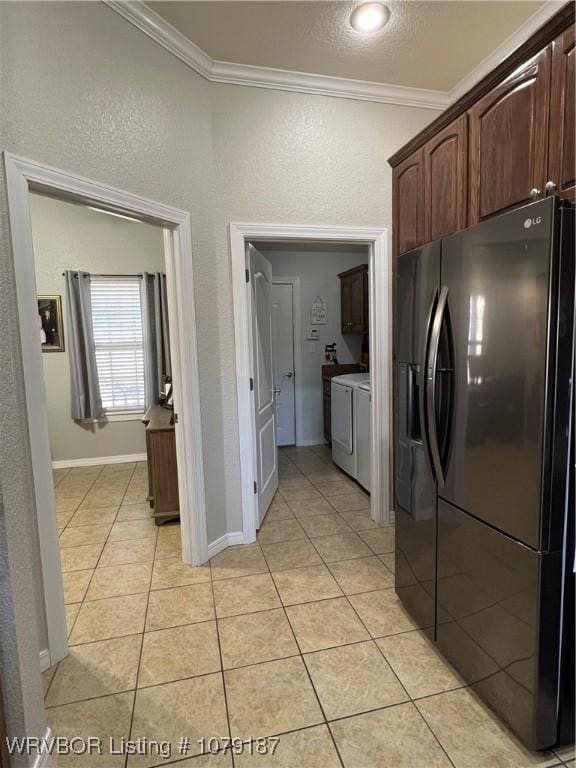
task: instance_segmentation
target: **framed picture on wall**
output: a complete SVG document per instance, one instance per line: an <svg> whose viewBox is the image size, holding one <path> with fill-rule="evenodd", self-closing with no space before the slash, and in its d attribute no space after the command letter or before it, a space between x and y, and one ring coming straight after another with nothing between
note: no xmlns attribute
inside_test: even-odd
<svg viewBox="0 0 576 768"><path fill-rule="evenodd" d="M64 352L64 342L61 295L53 295L51 296L37 296L38 308L38 325L42 350L44 352Z"/></svg>

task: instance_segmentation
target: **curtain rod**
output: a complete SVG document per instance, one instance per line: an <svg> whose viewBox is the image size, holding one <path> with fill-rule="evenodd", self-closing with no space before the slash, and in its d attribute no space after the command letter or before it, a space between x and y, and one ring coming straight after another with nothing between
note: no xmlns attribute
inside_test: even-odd
<svg viewBox="0 0 576 768"><path fill-rule="evenodd" d="M140 274L114 274L94 273L90 273L89 276L109 278L136 278L141 279L142 275ZM73 277L78 278L78 273L75 273ZM63 276L67 275L65 271L62 275Z"/></svg>

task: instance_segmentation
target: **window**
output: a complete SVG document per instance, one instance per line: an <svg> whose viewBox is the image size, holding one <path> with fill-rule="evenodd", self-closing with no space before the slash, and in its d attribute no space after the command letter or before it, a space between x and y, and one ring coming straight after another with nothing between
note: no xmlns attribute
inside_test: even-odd
<svg viewBox="0 0 576 768"><path fill-rule="evenodd" d="M106 412L143 411L145 402L144 383L144 350L139 278L135 276L126 278L117 278L91 277L91 299L96 360L103 408Z"/></svg>

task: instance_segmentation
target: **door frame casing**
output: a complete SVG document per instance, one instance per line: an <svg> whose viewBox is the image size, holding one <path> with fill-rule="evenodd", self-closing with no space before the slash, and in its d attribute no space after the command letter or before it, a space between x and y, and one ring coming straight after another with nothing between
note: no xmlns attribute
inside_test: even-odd
<svg viewBox="0 0 576 768"><path fill-rule="evenodd" d="M369 250L371 374L372 388L371 481L371 517L377 522L385 524L393 520L391 501L391 480L392 338L392 306L391 253L389 231L384 228L265 224L230 222L229 229L233 291L237 399L240 453L241 493L244 544L256 541L257 506L253 486L256 470L254 421L250 388L251 368L251 334L249 296L245 275L245 250L247 242L271 241L308 243L312 241L342 242L367 245Z"/></svg>
<svg viewBox="0 0 576 768"><path fill-rule="evenodd" d="M302 393L302 355L301 332L301 312L300 277L288 277L279 275L275 278L273 274L272 284L287 284L292 286L292 299L293 333L294 337L293 346L294 368L294 397L295 419L295 446L305 445L301 441L303 430Z"/></svg>
<svg viewBox="0 0 576 768"><path fill-rule="evenodd" d="M10 232L15 275L25 389L25 396L33 474L49 651L48 664L52 665L66 655L68 647L57 525L55 510L43 364L34 318L36 313L36 280L32 226L30 212L30 192L36 191L130 215L163 227L167 282L169 319L171 330L171 354L175 387L175 410L179 416L179 426L176 430L183 561L193 565L205 563L208 555L201 422L199 375L197 352L190 213L61 170L4 152Z"/></svg>

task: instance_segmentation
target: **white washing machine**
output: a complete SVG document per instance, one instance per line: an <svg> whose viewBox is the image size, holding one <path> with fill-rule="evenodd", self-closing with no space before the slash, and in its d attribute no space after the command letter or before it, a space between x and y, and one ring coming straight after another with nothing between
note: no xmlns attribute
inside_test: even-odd
<svg viewBox="0 0 576 768"><path fill-rule="evenodd" d="M371 387L370 380L359 385L355 391L355 402L356 406L355 411L356 450L357 458L357 473L356 478L359 484L363 486L370 493L370 472L371 466L370 462L371 450Z"/></svg>
<svg viewBox="0 0 576 768"><path fill-rule="evenodd" d="M332 444L332 458L335 463L348 474L355 479L357 478L357 460L355 415L356 409L356 391L359 385L367 383L369 379L365 373L356 373L332 377L331 383L331 422Z"/></svg>

